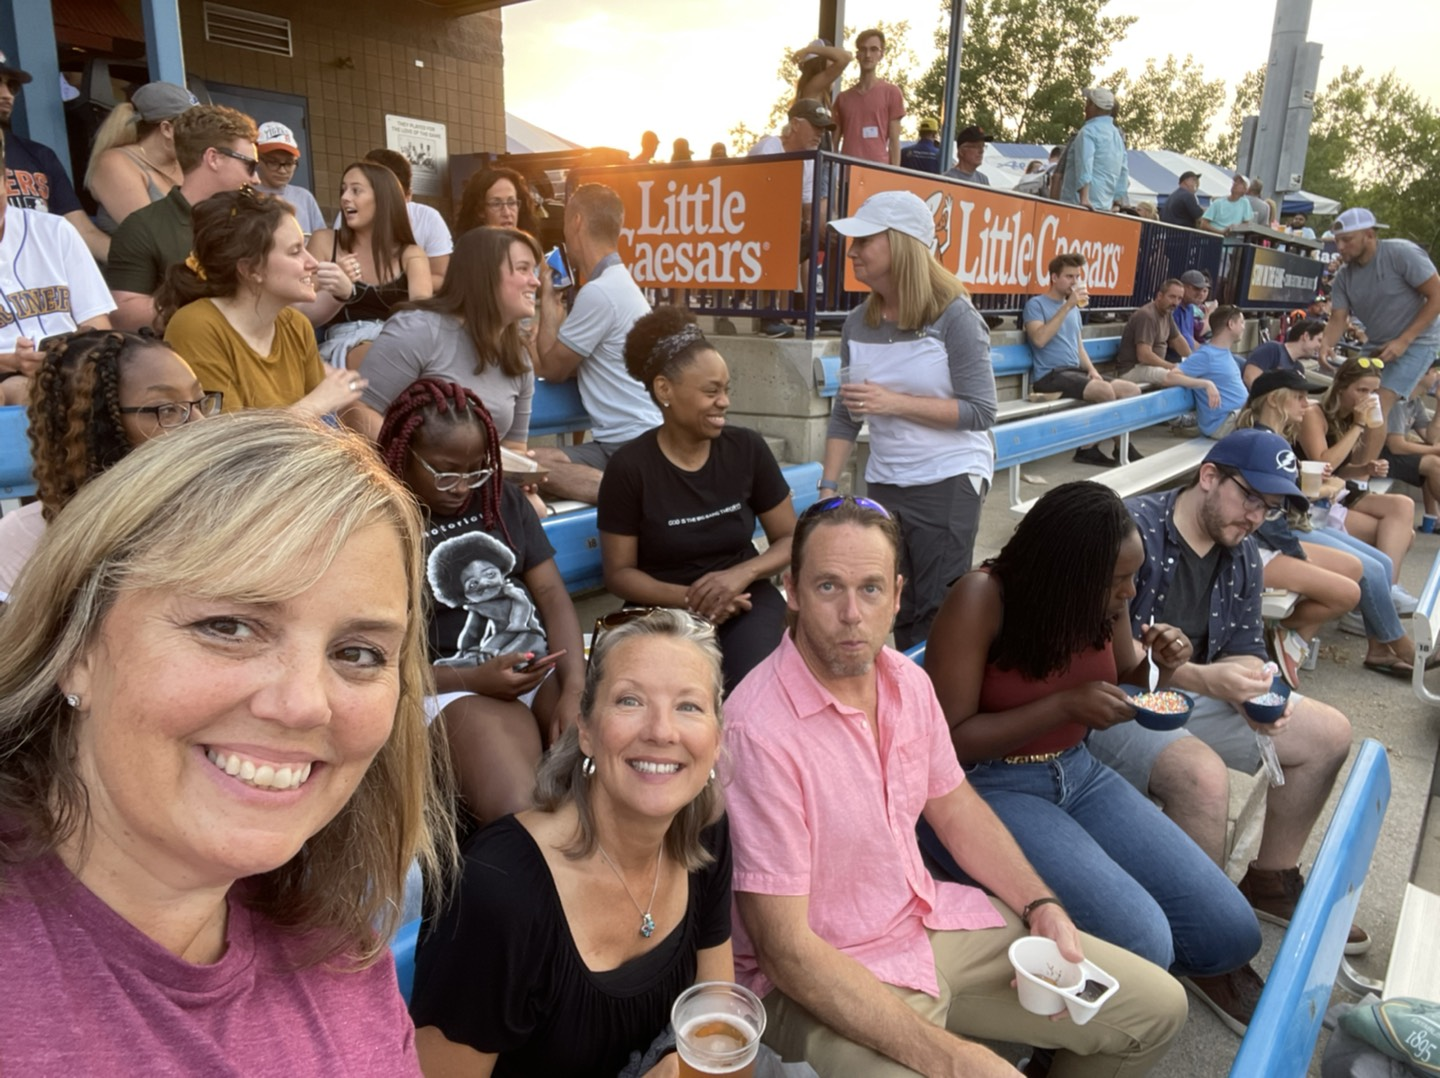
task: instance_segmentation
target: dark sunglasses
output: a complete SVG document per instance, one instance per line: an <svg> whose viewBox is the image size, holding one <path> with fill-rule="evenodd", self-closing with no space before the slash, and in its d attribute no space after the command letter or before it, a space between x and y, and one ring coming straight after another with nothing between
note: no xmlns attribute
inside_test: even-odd
<svg viewBox="0 0 1440 1078"><path fill-rule="evenodd" d="M258 160L233 150L227 147L216 146L211 148L220 154L242 162L247 166L248 173L252 178L257 175L259 166Z"/></svg>

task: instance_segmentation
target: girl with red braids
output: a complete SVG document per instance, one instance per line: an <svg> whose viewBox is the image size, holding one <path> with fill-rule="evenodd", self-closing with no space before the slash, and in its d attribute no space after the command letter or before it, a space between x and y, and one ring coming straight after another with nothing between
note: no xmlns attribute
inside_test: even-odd
<svg viewBox="0 0 1440 1078"><path fill-rule="evenodd" d="M497 432L488 410L473 392L452 382L424 378L411 384L388 407L377 439L388 468L410 487L426 513L426 578L430 595L428 637L437 693L429 702L431 713L442 717L467 808L481 823L530 807L536 766L545 748L578 718L584 675L583 645L576 614L554 560L554 551L518 486L504 482Z"/></svg>

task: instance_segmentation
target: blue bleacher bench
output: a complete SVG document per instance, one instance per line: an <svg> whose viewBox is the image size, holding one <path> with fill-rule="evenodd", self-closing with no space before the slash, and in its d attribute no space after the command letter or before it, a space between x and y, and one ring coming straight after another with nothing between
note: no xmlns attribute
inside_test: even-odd
<svg viewBox="0 0 1440 1078"><path fill-rule="evenodd" d="M1231 1078L1300 1078L1307 1074L1362 889L1390 797L1391 781L1387 755L1381 743L1367 738L1360 747L1256 1007L1229 1074Z"/></svg>
<svg viewBox="0 0 1440 1078"><path fill-rule="evenodd" d="M555 563L571 595L603 587L603 571L595 509L591 507L546 518L541 524L555 551ZM822 466L817 462L784 466L782 473L791 489L792 501L797 515L818 500L817 484L822 474ZM763 536L763 529L757 525L756 536Z"/></svg>
<svg viewBox="0 0 1440 1078"><path fill-rule="evenodd" d="M421 919L417 918L400 927L392 941L390 946L395 963L399 990L407 1005L411 1000L415 971L415 955L421 923Z"/></svg>
<svg viewBox="0 0 1440 1078"><path fill-rule="evenodd" d="M17 499L36 495L36 488L32 474L27 412L25 406L0 406L0 500Z"/></svg>
<svg viewBox="0 0 1440 1078"><path fill-rule="evenodd" d="M530 437L584 433L591 428L592 422L582 403L576 381L552 382L537 378L535 382L529 433Z"/></svg>

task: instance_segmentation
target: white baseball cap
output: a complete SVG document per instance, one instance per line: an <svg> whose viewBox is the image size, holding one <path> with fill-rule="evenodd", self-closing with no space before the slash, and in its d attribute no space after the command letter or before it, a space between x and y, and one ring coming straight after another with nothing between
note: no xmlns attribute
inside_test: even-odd
<svg viewBox="0 0 1440 1078"><path fill-rule="evenodd" d="M1088 88L1083 91L1083 97L1101 110L1110 111L1115 108L1116 100L1114 92L1109 88Z"/></svg>
<svg viewBox="0 0 1440 1078"><path fill-rule="evenodd" d="M1337 235L1354 231L1369 229L1388 229L1388 225L1378 223L1372 211L1367 208L1352 208L1346 210L1337 216L1333 222L1331 228L1332 233Z"/></svg>
<svg viewBox="0 0 1440 1078"><path fill-rule="evenodd" d="M257 153L262 154L277 150L290 153L297 158L301 156L298 144L291 129L280 123L271 121L263 123L259 126L256 144Z"/></svg>
<svg viewBox="0 0 1440 1078"><path fill-rule="evenodd" d="M878 192L866 200L851 217L831 221L830 226L843 235L851 237L863 237L877 234L888 229L893 229L914 238L930 247L935 241L935 229L933 217L925 202L911 192L894 190Z"/></svg>

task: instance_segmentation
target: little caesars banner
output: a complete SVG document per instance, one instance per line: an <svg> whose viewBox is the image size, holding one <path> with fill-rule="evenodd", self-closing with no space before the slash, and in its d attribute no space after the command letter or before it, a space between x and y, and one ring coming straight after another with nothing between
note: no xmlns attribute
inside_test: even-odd
<svg viewBox="0 0 1440 1078"><path fill-rule="evenodd" d="M935 177L914 177L857 166L850 173L849 211L853 213L868 196L883 190L909 190L924 200L934 216L936 228L936 257L974 293L1037 293L1049 287L1048 264L1055 255L1076 250L1087 259L1086 282L1091 295L1131 294L1135 287L1136 259L1142 226L1136 219L1010 194ZM846 289L863 290L846 259Z"/></svg>
<svg viewBox="0 0 1440 1078"><path fill-rule="evenodd" d="M639 286L780 290L796 288L800 252L801 200L804 160L766 162L761 156L721 165L580 171L572 174L571 183L600 182L618 191L624 204L624 220L618 252Z"/></svg>

